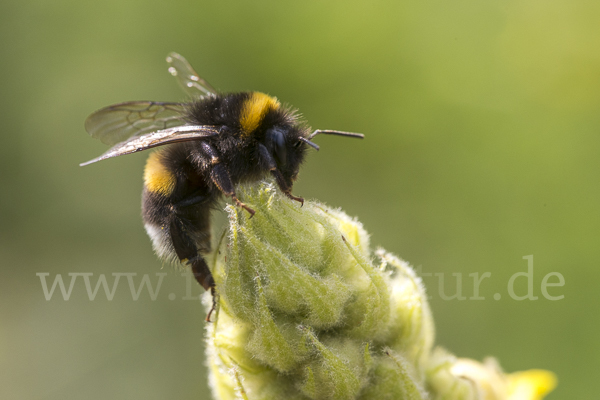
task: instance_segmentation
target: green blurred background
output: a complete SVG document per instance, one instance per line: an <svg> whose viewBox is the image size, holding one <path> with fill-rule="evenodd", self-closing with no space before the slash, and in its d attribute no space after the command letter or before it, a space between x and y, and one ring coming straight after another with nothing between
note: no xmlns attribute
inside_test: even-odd
<svg viewBox="0 0 600 400"><path fill-rule="evenodd" d="M107 148L84 133L83 120L101 106L128 100L181 100L185 97L167 72L164 58L169 51L181 52L210 83L224 91L261 90L299 108L313 127L357 131L368 135L363 142L321 136L321 151L310 155L294 193L326 202L359 217L371 234L373 246L383 246L428 273L446 273L446 294L454 293L451 273L463 273L463 295L473 296L471 273L492 273L479 290L486 300L441 300L436 276L425 278L436 322L438 343L460 356L476 358L495 355L507 371L544 367L559 374L559 387L548 399L595 399L600 390L597 372L600 347L598 340L599 223L600 83L600 2L578 0L438 1L227 2L101 1L6 1L0 4L1 62L0 231L0 399L209 399L203 347L204 311L196 301L184 301L185 279L155 258L139 217L142 169L147 154L136 154L81 168L77 164L99 155ZM133 272L144 274L167 273L156 302L146 292L133 302L124 277L111 302L102 292L91 302L80 277L68 302L57 293L46 302L38 272L59 273L93 272L92 284L102 274ZM507 282L512 274L527 270L526 255L534 255L534 288L538 301L515 301L507 295ZM566 286L550 288L550 294L566 296L561 301L547 301L539 291L543 276L556 271L565 277ZM519 294L526 292L524 279L516 286Z"/></svg>

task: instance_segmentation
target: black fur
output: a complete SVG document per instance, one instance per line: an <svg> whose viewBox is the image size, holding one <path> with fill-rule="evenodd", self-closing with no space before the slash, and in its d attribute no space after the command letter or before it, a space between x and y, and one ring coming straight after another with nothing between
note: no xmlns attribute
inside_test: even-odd
<svg viewBox="0 0 600 400"><path fill-rule="evenodd" d="M234 203L254 215L254 211L236 198L235 186L240 183L253 183L270 174L280 188L289 198L303 203L303 199L292 195L292 187L309 145L318 150L318 146L309 139L321 133L358 137L363 135L345 132L318 130L310 134L307 126L300 122L294 110L280 106L276 100L260 93L252 92L221 94L197 75L181 54L170 53L167 60L171 74L177 77L180 85L195 99L188 103L137 101L116 104L97 111L88 117L85 124L87 132L113 147L102 155L81 165L86 165L102 160L161 146L148 165L142 203L142 212L146 229L159 256L172 261L187 262L199 283L213 294L213 310L215 305L215 282L203 256L210 251L210 215L221 196L231 197Z"/></svg>
<svg viewBox="0 0 600 400"><path fill-rule="evenodd" d="M292 110L282 108L272 109L264 115L256 131L249 133L241 131L240 116L244 103L253 93L243 93L212 96L188 104L186 119L191 125L212 125L220 127L220 135L201 140L174 144L162 147L159 151L160 162L176 177L176 184L171 194L167 196L151 192L145 187L143 194L143 216L145 224L165 236L153 237L155 248L162 243L166 248L163 254L170 258L190 263L197 280L205 289L214 288L214 281L201 255L210 251L210 212L222 195L231 196L235 202L254 215L252 210L237 200L234 187L239 183L256 181L272 173L282 191L295 200L304 201L290 194L308 146L297 138L308 136L308 131L296 118Z"/></svg>

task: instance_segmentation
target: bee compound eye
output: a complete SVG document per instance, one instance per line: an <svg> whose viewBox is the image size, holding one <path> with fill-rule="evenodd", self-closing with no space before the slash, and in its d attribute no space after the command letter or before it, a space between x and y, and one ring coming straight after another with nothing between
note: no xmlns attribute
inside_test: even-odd
<svg viewBox="0 0 600 400"><path fill-rule="evenodd" d="M287 155L284 132L280 129L276 128L272 128L267 131L267 136L269 143L269 147L280 165L286 164Z"/></svg>

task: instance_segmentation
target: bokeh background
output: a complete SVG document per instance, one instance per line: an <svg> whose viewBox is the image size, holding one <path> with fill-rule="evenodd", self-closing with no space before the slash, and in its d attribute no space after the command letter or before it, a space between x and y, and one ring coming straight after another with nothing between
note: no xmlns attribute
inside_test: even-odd
<svg viewBox="0 0 600 400"><path fill-rule="evenodd" d="M446 295L455 292L452 273L463 273L463 295L473 297L471 273L492 273L479 288L484 300L442 300L435 275L425 278L437 326L437 343L462 356L477 358L495 355L507 371L541 367L557 372L561 383L549 399L596 399L600 389L597 373L600 356L598 311L600 194L598 178L600 146L600 3L580 0L434 1L407 2L385 1L278 2L141 1L5 0L0 5L0 64L2 141L0 147L0 399L209 399L203 348L204 311L197 301L184 300L186 279L154 257L139 216L142 170L147 154L136 154L81 168L77 164L99 155L107 148L87 135L82 124L88 114L103 106L127 100L181 100L185 97L166 71L165 55L172 50L182 53L214 86L224 91L261 90L297 107L313 127L365 132L364 142L320 136L321 151L310 155L294 193L319 200L358 216L372 235L372 245L386 247L426 273L446 273ZM37 273L48 272L50 285L57 274L93 273L93 285L99 274L137 272L136 286L144 274L167 274L155 302L146 291L134 302L123 277L111 302L101 291L91 302L79 277L68 302L58 292L46 302ZM534 300L515 301L507 295L507 282L513 274L527 269L526 255L534 255ZM561 301L548 301L540 292L541 281L549 271L563 274L565 286L550 288L550 295L565 295ZM518 279L517 294L526 293L525 279Z"/></svg>

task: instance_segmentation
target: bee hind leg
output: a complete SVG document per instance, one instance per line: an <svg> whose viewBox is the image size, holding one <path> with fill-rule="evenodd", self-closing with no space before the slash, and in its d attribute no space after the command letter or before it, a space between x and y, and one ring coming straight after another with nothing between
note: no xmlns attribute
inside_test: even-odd
<svg viewBox="0 0 600 400"><path fill-rule="evenodd" d="M217 304L216 283L215 285L214 279L203 257L198 255L190 260L188 260L188 264L192 267L192 272L197 281L203 286L206 291L210 290L212 298L212 305L205 319L207 322L211 322L211 314L215 311Z"/></svg>
<svg viewBox="0 0 600 400"><path fill-rule="evenodd" d="M185 229L181 220L174 218L169 225L169 231L174 250L181 261L190 265L193 274L198 283L206 290L211 292L212 298L212 306L207 315L206 321L210 323L210 318L217 305L216 290L216 284L208 266L204 258L198 252L197 246L192 239L185 233Z"/></svg>

